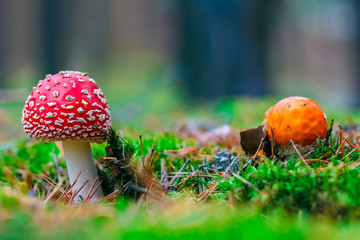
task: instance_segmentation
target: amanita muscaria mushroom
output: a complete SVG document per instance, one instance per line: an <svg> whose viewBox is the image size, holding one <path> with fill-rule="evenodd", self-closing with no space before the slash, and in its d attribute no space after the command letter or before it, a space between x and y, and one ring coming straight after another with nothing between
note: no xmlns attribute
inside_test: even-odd
<svg viewBox="0 0 360 240"><path fill-rule="evenodd" d="M98 176L97 171L92 154L90 143L94 142L99 143L103 142L106 138L106 134L111 126L111 118L109 108L106 100L102 92L94 80L88 77L87 73L83 73L74 71L62 71L54 75L47 75L45 79L40 81L26 101L23 111L22 121L25 132L32 138L46 142L61 141L62 143L70 181L73 186L72 191L78 190L84 185L82 189L75 198L75 202L81 202L85 199L93 184ZM103 193L100 187L90 201L97 201L103 197ZM77 178L80 172L81 173L78 179Z"/></svg>

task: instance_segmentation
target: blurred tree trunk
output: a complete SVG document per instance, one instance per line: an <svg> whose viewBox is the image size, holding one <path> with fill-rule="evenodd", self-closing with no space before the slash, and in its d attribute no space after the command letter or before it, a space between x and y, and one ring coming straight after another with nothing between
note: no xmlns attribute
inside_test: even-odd
<svg viewBox="0 0 360 240"><path fill-rule="evenodd" d="M5 59L6 57L4 53L5 44L5 40L3 35L1 36L0 37L0 89L5 87ZM0 1L0 32L3 33L5 32L5 18L6 16L4 11L5 7L5 3L4 1Z"/></svg>
<svg viewBox="0 0 360 240"><path fill-rule="evenodd" d="M65 5L66 3L70 4L68 0L59 1L51 0L41 0L41 10L43 18L41 22L42 23L41 30L42 28L43 46L43 66L45 74L51 73L51 74L55 73L60 70L63 60L61 57L61 53L64 36L66 32L68 22L63 20L70 16L66 16ZM70 7L67 11L71 11Z"/></svg>
<svg viewBox="0 0 360 240"><path fill-rule="evenodd" d="M268 93L268 87L267 54L269 25L268 12L273 6L272 1L258 1L236 0L219 1L213 0L183 0L178 2L180 9L179 13L180 35L180 47L178 56L180 61L180 77L184 81L190 95L196 98L205 99L212 99L229 95L263 95Z"/></svg>
<svg viewBox="0 0 360 240"><path fill-rule="evenodd" d="M75 70L86 71L86 67L89 63L91 56L104 45L109 23L108 19L109 5L108 0L96 1L98 0L76 0L78 1L66 0L59 1L53 0L41 0L43 16L42 26L43 46L43 57L44 61L43 66L45 73L55 73L61 70Z"/></svg>
<svg viewBox="0 0 360 240"><path fill-rule="evenodd" d="M357 107L357 109L360 105L360 97L358 93L359 91L360 93L360 0L355 0L357 1L353 1L353 2L355 9L355 23L356 29L355 34L355 48L356 52L355 57L355 76L356 80L354 84L356 84L355 89L357 90L356 93L357 97L352 107Z"/></svg>
<svg viewBox="0 0 360 240"><path fill-rule="evenodd" d="M37 7L37 0L20 0L2 1L0 0L0 87L23 87L24 83L23 79L30 73L36 64L36 52L37 48L32 45L36 42L37 28L33 26L36 21Z"/></svg>

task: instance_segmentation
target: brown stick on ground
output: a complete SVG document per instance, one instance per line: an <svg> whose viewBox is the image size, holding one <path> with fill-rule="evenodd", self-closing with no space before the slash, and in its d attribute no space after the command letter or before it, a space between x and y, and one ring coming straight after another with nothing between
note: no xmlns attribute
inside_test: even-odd
<svg viewBox="0 0 360 240"><path fill-rule="evenodd" d="M292 141L294 140L290 140L291 143L296 152L299 156L300 158L309 170L310 169L311 169L310 165L307 163L297 148L294 142Z"/></svg>

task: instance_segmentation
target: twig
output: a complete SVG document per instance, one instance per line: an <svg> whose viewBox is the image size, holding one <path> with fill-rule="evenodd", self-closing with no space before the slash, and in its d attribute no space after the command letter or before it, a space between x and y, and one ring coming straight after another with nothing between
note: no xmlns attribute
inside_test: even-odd
<svg viewBox="0 0 360 240"><path fill-rule="evenodd" d="M253 157L253 158L250 159L246 164L242 166L242 170L243 170L255 159L257 155L260 150L264 140L264 136L262 139L261 137L261 140L256 152L255 153Z"/></svg>
<svg viewBox="0 0 360 240"><path fill-rule="evenodd" d="M354 151L358 150L359 146L358 148L355 148L350 151L346 156L341 159L342 162L346 157L347 157L353 153Z"/></svg>
<svg viewBox="0 0 360 240"><path fill-rule="evenodd" d="M104 180L100 180L100 181L96 187L94 191L89 198L90 199L85 199L84 203L85 202L86 202L93 198L93 197L96 193L100 187L103 181Z"/></svg>
<svg viewBox="0 0 360 240"><path fill-rule="evenodd" d="M344 138L342 126L340 125L339 124L340 134L340 141L343 141ZM342 153L341 158L343 158L344 154L344 149L345 147L343 142L342 147Z"/></svg>
<svg viewBox="0 0 360 240"><path fill-rule="evenodd" d="M90 180L86 180L82 186L77 190L77 189L74 190L68 203L69 204L71 204L73 200L73 199L84 187L89 181ZM74 184L70 187L72 188L75 184ZM83 200L85 199L80 199Z"/></svg>
<svg viewBox="0 0 360 240"><path fill-rule="evenodd" d="M64 190L59 186L61 185L56 183L55 186L53 185L54 186L53 190L47 197L44 201L43 204L46 204L52 197L56 195L59 191L64 192ZM59 180L59 182L62 182L63 181L60 177ZM47 177L46 174L45 176ZM51 184L50 181L49 183ZM47 179L46 181L48 181Z"/></svg>
<svg viewBox="0 0 360 240"><path fill-rule="evenodd" d="M180 189L187 183L185 182L189 182L187 181L192 177L206 165L203 164L201 165L199 165L197 170L187 177L187 179L186 179L180 183L181 185L180 184Z"/></svg>
<svg viewBox="0 0 360 240"><path fill-rule="evenodd" d="M307 162L305 160L297 148L294 142L292 141L294 140L290 140L291 143L296 152L299 156L300 158L309 170L310 168L311 170L311 168Z"/></svg>
<svg viewBox="0 0 360 240"><path fill-rule="evenodd" d="M183 171L184 168L189 164L190 160L191 159L187 159L185 163L184 164L176 174L172 180L170 181L166 187L167 189L168 187L169 186L174 182L177 177L178 179L178 173Z"/></svg>
<svg viewBox="0 0 360 240"><path fill-rule="evenodd" d="M324 155L317 159L320 160L324 158L330 154L331 154L331 151L328 151L328 152L324 154Z"/></svg>
<svg viewBox="0 0 360 240"><path fill-rule="evenodd" d="M200 194L198 201L204 201L210 196L213 191L215 191L215 190L219 183L221 179L220 177L217 181L212 184L211 185L208 189Z"/></svg>
<svg viewBox="0 0 360 240"><path fill-rule="evenodd" d="M100 202L104 201L106 199L111 200L115 197L117 197L115 195L120 191L118 189L108 195L101 199Z"/></svg>
<svg viewBox="0 0 360 240"><path fill-rule="evenodd" d="M144 153L144 148L142 139L142 135L140 133L139 137L141 145L142 151L142 167L144 167L145 156Z"/></svg>
<svg viewBox="0 0 360 240"><path fill-rule="evenodd" d="M88 199L91 194L92 191L95 186L98 179L98 178L97 176L93 183L84 200L84 202Z"/></svg>
<svg viewBox="0 0 360 240"><path fill-rule="evenodd" d="M137 185L132 182L130 182L129 187L130 187L139 192L140 192L144 193L157 200L162 201L163 201L163 198L158 195L147 189Z"/></svg>
<svg viewBox="0 0 360 240"><path fill-rule="evenodd" d="M198 200L201 201L205 201L216 188L222 179L223 178L219 178L216 182L213 180L210 182L208 186L210 185L211 187L204 191L200 196ZM239 156L239 155L235 157L231 163L227 168L224 173L224 178L226 175L226 174L230 169L233 164L237 159ZM218 172L215 170L214 170L214 171Z"/></svg>
<svg viewBox="0 0 360 240"><path fill-rule="evenodd" d="M359 151L360 151L360 150L359 150L360 146L357 145L350 141L351 140L346 139L346 142L352 147L356 150Z"/></svg>
<svg viewBox="0 0 360 240"><path fill-rule="evenodd" d="M240 180L244 183L248 185L250 187L254 188L255 191L260 192L260 190L255 186L251 183L245 179L243 178L239 175L231 171L230 173L236 178Z"/></svg>
<svg viewBox="0 0 360 240"><path fill-rule="evenodd" d="M347 141L350 136L347 136L347 137L343 139L341 136L341 133L340 136L341 142L335 154L336 156L339 152L341 148L342 152L342 158L344 154L344 145L346 141ZM342 133L342 130L341 131Z"/></svg>
<svg viewBox="0 0 360 240"><path fill-rule="evenodd" d="M233 160L230 165L226 168L224 172L224 177L226 174L230 169L234 163L239 157L239 155L237 155Z"/></svg>

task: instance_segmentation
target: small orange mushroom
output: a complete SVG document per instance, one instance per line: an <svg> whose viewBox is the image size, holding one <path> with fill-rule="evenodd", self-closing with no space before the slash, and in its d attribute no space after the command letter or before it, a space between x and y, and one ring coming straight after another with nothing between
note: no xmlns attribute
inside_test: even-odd
<svg viewBox="0 0 360 240"><path fill-rule="evenodd" d="M326 137L327 133L327 128L326 117L319 105L309 98L301 97L289 97L279 101L266 112L264 118L264 123L267 122L266 130L270 140L272 140L282 146L285 146L289 144L291 140L302 146L312 145L319 137L322 139Z"/></svg>

